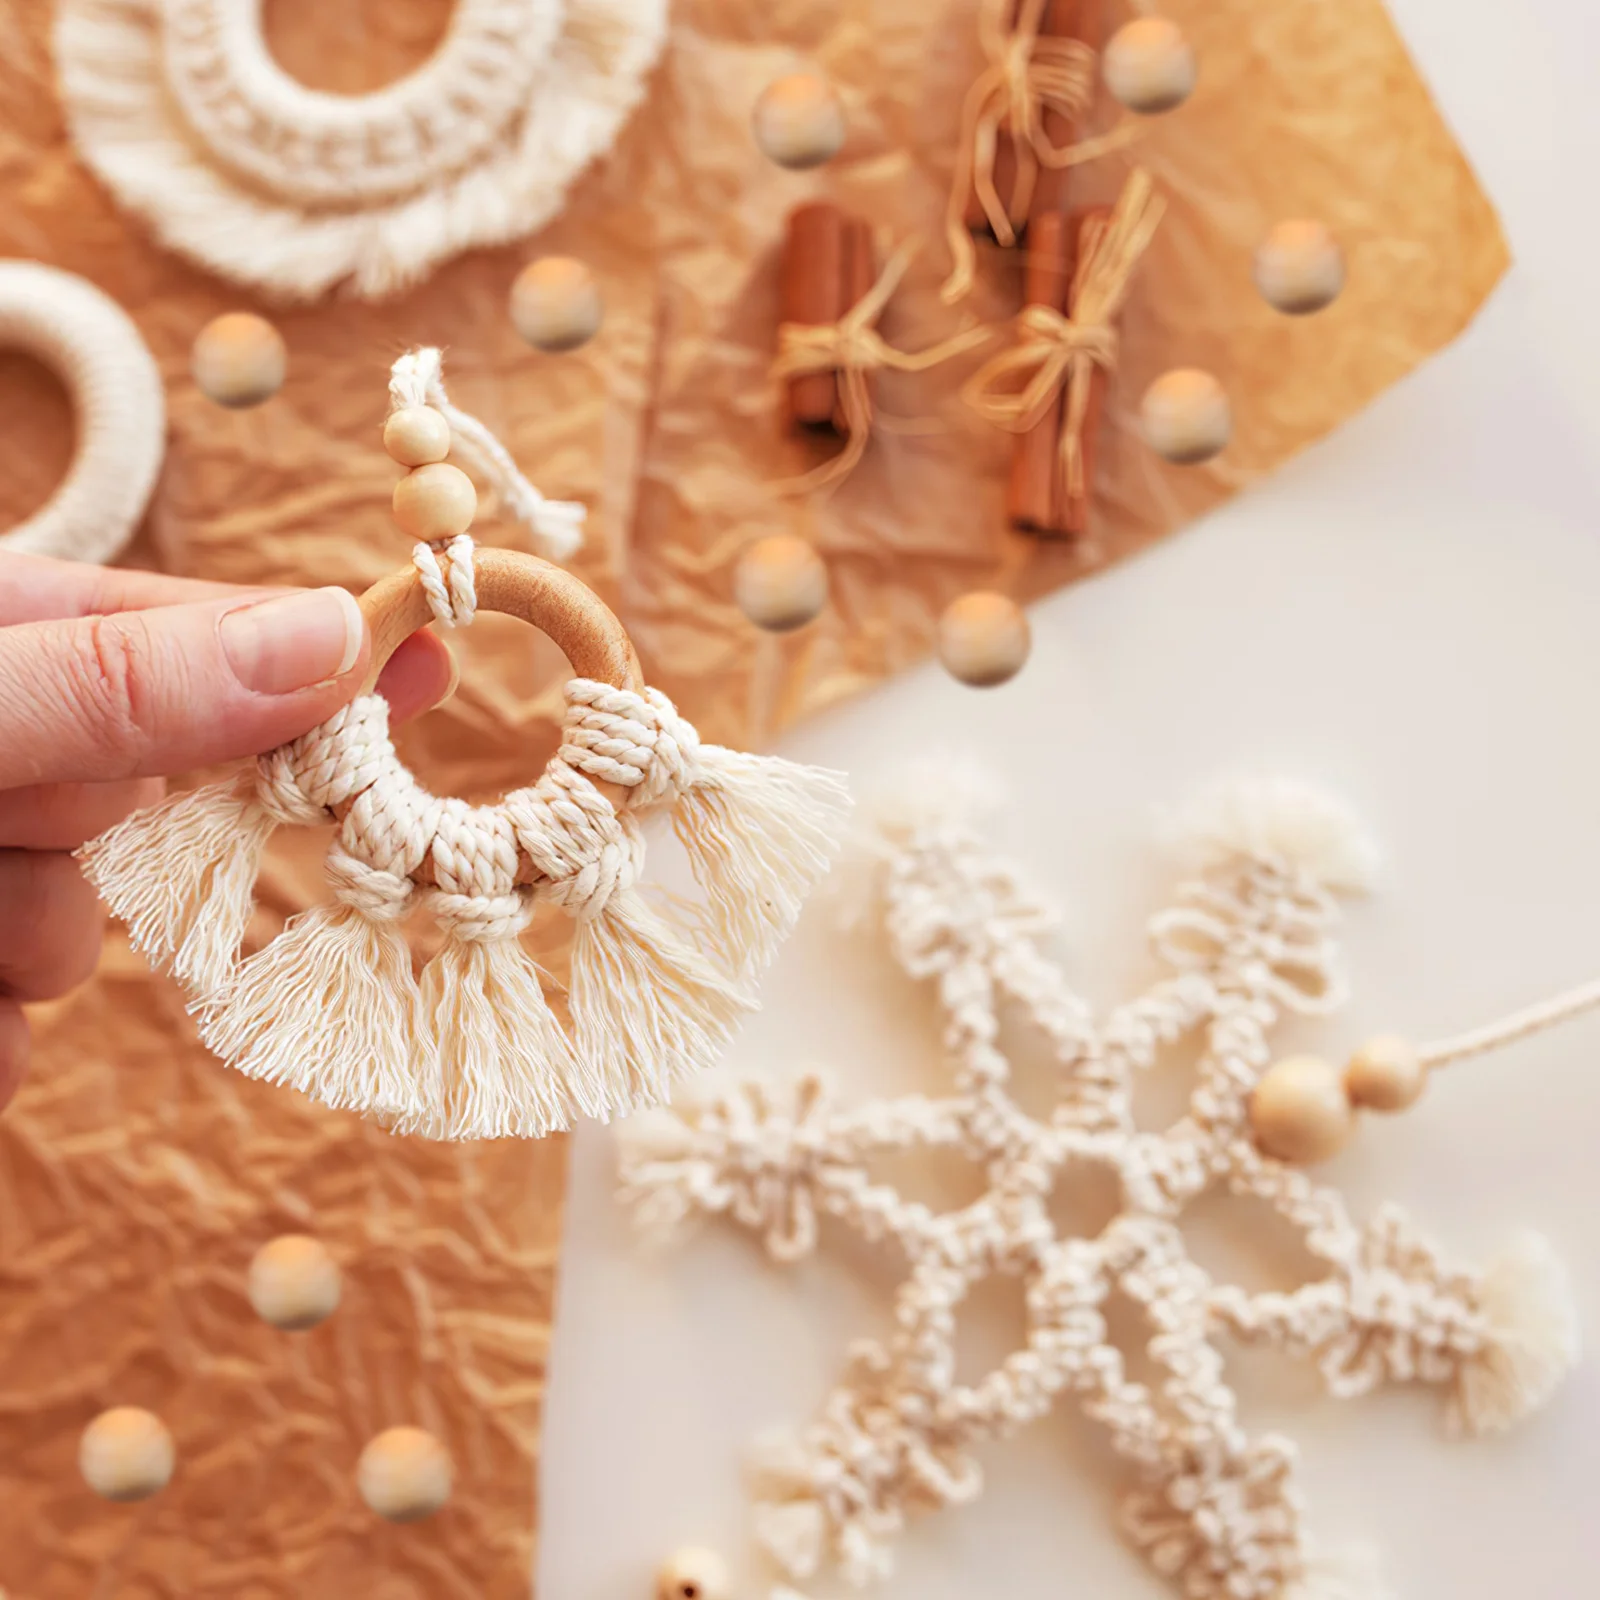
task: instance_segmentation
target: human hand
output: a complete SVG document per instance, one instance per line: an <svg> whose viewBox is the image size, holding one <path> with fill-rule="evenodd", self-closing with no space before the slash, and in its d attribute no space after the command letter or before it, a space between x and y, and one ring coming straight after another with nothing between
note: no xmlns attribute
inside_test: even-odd
<svg viewBox="0 0 1600 1600"><path fill-rule="evenodd" d="M132 811L160 799L165 775L265 752L313 728L356 695L370 658L370 640L354 599L343 590L256 590L0 553L0 1108L10 1099L26 1067L29 1035L21 1004L63 995L93 973L101 941L103 912L70 853ZM426 631L407 640L388 662L378 683L398 721L436 705L454 686L454 665L442 642Z"/></svg>

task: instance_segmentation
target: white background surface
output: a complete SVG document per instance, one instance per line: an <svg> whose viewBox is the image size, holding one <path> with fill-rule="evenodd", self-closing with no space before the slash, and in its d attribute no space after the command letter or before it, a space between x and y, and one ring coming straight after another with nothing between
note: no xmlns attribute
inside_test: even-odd
<svg viewBox="0 0 1600 1600"><path fill-rule="evenodd" d="M1145 973L1142 924L1170 879L1151 842L1151 812L1240 767L1304 774L1340 791L1364 813L1390 857L1383 893L1352 911L1347 927L1352 1007L1301 1041L1337 1053L1379 1027L1435 1038L1600 970L1600 498L1592 465L1600 415L1594 180L1600 169L1600 22L1587 0L1391 0L1402 30L1505 220L1518 264L1468 336L1269 484L1136 561L1036 608L1034 660L1014 684L989 696L962 689L928 666L806 730L784 752L849 770L860 794L881 786L927 741L976 753L1012 786L1007 846L1067 908L1066 965L1086 993L1104 1003ZM545 1438L540 1583L546 1600L645 1600L656 1561L681 1542L712 1543L735 1564L739 1597L764 1595L771 1576L751 1551L739 1458L757 1432L812 1417L853 1334L881 1327L891 1283L861 1256L778 1270L741 1231L712 1226L681 1252L653 1260L634 1249L613 1198L611 1136L588 1129L577 1140ZM1438 1393L1389 1391L1351 1404L1322 1399L1308 1370L1281 1358L1230 1361L1252 1428L1278 1427L1300 1440L1311 1530L1329 1544L1374 1543L1396 1594L1409 1600L1593 1595L1600 1566L1600 1366L1586 1361L1550 1409L1501 1441L1447 1440ZM1456 1252L1477 1261L1517 1224L1549 1233L1574 1270L1587 1332L1600 1343L1600 1017L1442 1076L1412 1115L1365 1126L1353 1150L1325 1170L1363 1216L1385 1197L1405 1202ZM920 1521L903 1541L885 1598L1154 1600L1170 1593L1114 1535L1115 1473L1092 1427L1066 1412L984 1453L990 1488L979 1504ZM840 943L826 915L813 913L779 964L733 1062L775 1071L823 1061L854 1092L936 1081L926 1006L877 958ZM1252 1259L1250 1223L1220 1209L1195 1246L1208 1266ZM973 1362L1005 1349L1005 1307L970 1327Z"/></svg>

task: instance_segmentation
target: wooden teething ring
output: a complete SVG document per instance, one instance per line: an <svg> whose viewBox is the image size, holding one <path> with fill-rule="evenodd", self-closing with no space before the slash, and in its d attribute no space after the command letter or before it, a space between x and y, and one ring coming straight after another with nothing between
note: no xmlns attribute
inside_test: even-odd
<svg viewBox="0 0 1600 1600"><path fill-rule="evenodd" d="M563 651L575 675L636 692L644 688L643 677L633 645L619 619L591 588L563 569L533 555L491 548L474 550L474 578L478 608L513 616L542 631ZM360 693L372 694L382 668L404 640L434 620L419 573L409 566L378 581L358 599L372 638L372 658ZM623 786L596 780L595 788L619 808L630 792ZM536 883L540 876L526 855L519 855L518 884ZM413 879L429 885L434 881L431 861L426 858ZM341 819L349 806L336 809Z"/></svg>

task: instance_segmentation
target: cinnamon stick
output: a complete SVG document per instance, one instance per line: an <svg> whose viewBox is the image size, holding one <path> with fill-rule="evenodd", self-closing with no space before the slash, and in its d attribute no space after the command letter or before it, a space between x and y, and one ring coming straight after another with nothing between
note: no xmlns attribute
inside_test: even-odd
<svg viewBox="0 0 1600 1600"><path fill-rule="evenodd" d="M1014 528L1047 536L1058 533L1059 440L1063 416L1063 398L1059 389L1038 421L1015 440L1008 494L1008 516ZM1024 301L1030 305L1042 305L1065 313L1073 269L1076 222L1061 212L1036 215L1031 223L1024 260Z"/></svg>
<svg viewBox="0 0 1600 1600"><path fill-rule="evenodd" d="M1108 379L1107 371L1097 363L1092 366L1081 438L1082 482L1081 493L1074 495L1062 483L1056 519L1057 531L1068 538L1081 539L1088 535L1092 510L1097 446ZM1100 206L1077 213L1073 220L1075 260L1080 267L1086 257L1090 234L1104 226L1111 215L1110 207ZM1069 299L1069 316L1073 309Z"/></svg>
<svg viewBox="0 0 1600 1600"><path fill-rule="evenodd" d="M857 304L872 288L877 276L872 230L865 220L854 217L845 217L842 255L842 277L841 316ZM836 393L833 427L841 437L848 435L849 425L843 409L843 377L835 379Z"/></svg>
<svg viewBox="0 0 1600 1600"><path fill-rule="evenodd" d="M1104 18L1103 0L1049 0L1041 22L1040 36L1079 40L1098 53L1102 42ZM1029 209L1028 224L1039 215L1065 210L1073 167L1051 168L1040 166ZM1045 106L1041 119L1043 133L1051 145L1060 148L1072 142L1078 133L1074 121L1052 107Z"/></svg>
<svg viewBox="0 0 1600 1600"><path fill-rule="evenodd" d="M781 273L780 310L783 321L797 325L824 326L836 323L844 312L846 217L839 207L826 201L801 205L790 216ZM808 429L834 429L838 385L836 374L829 372L799 374L788 381L788 413L792 425Z"/></svg>

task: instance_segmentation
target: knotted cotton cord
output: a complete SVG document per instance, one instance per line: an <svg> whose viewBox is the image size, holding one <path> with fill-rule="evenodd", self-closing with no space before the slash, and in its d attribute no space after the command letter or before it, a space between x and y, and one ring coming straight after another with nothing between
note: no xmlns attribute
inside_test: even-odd
<svg viewBox="0 0 1600 1600"><path fill-rule="evenodd" d="M474 542L469 533L462 533L436 547L421 541L413 547L412 562L419 574L430 609L436 622L444 628L466 627L473 621L477 603L474 570ZM448 573L441 565L438 554L442 549L448 566Z"/></svg>
<svg viewBox="0 0 1600 1600"><path fill-rule="evenodd" d="M1500 1020L1423 1047L1417 1054L1421 1064L1430 1069L1479 1055L1526 1038L1600 1007L1600 979L1595 979L1513 1013Z"/></svg>

